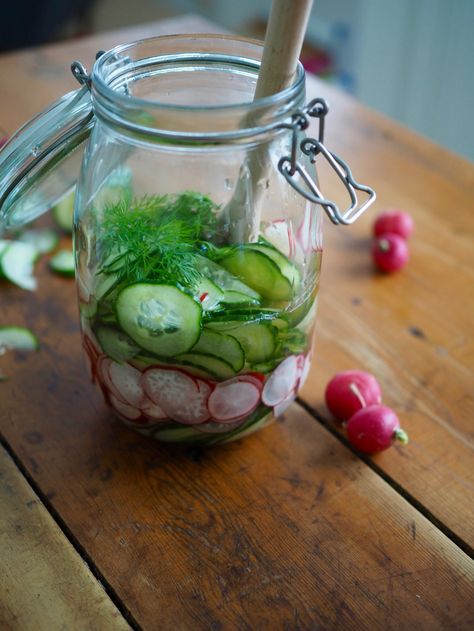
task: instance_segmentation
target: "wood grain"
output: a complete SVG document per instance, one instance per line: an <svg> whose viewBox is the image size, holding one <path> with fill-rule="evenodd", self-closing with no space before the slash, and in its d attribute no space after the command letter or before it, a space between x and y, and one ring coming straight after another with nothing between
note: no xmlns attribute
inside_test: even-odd
<svg viewBox="0 0 474 631"><path fill-rule="evenodd" d="M379 196L375 208L350 228L326 226L326 241L323 259L319 314L315 342L315 362L301 397L329 420L323 397L325 385L337 371L353 368L365 369L376 375L382 385L385 402L396 410L411 439L409 447L391 449L373 459L381 468L470 546L474 546L474 460L473 456L474 376L474 339L472 335L472 315L474 311L474 249L473 244L474 166L331 90L310 82L310 94L318 89L334 106L327 124L327 145L349 159L357 178L373 184ZM409 243L411 255L409 265L400 273L388 276L375 272L371 260L371 224L378 211L388 207L400 207L410 212L416 222L416 230ZM336 195L336 185L329 179L327 195Z"/></svg>
<svg viewBox="0 0 474 631"><path fill-rule="evenodd" d="M12 379L0 385L0 424L7 442L140 624L149 629L243 629L266 628L309 629L469 629L473 623L472 565L467 556L372 471L295 405L285 420L240 443L205 452L162 447L129 432L110 416L89 384L80 355L74 284L50 275L43 260L39 267L40 289L32 295L0 283L0 323L30 326L39 336L43 347L34 355L12 354L2 359L2 368ZM302 397L323 415L322 394L325 382L335 371L354 366L370 369L381 380L386 402L398 411L413 441L405 450L395 448L375 458L378 466L464 542L472 544L472 455L469 442L472 431L472 241L470 236L473 177L473 166L373 113L318 81L309 83L309 96L328 96L332 110L327 125L327 143L351 163L356 177L373 185L379 194L378 207L400 205L412 213L417 223L409 268L393 277L375 275L369 260L370 216L349 229L327 227L315 364ZM191 18L0 57L0 125L10 131L60 93L75 87L66 64L76 57L88 63L97 49L162 31L211 30ZM336 191L328 178L328 195Z"/></svg>
<svg viewBox="0 0 474 631"><path fill-rule="evenodd" d="M183 629L328 628L393 629L468 629L473 620L472 598L473 565L469 558L365 465L296 405L283 421L246 440L208 451L160 446L126 429L111 417L86 381L73 315L73 288L60 278L28 303L26 322L33 314L43 341L43 350L25 361L12 361L8 369L12 377L4 396L3 425L9 442L68 526L137 621L146 629L154 629L160 611L159 629ZM54 331L46 320L55 313ZM42 399L42 416L38 417L38 400Z"/></svg>
<svg viewBox="0 0 474 631"><path fill-rule="evenodd" d="M86 630L131 629L107 595L101 585L93 576L87 566L66 538L3 448L0 446L0 546L2 550L2 561L0 571L0 627L5 630L38 631L52 631L62 629Z"/></svg>

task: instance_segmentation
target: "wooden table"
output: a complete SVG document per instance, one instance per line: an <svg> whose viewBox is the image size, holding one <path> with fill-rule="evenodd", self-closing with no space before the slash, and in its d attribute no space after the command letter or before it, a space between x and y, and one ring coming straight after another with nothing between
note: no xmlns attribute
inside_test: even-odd
<svg viewBox="0 0 474 631"><path fill-rule="evenodd" d="M205 450L162 446L131 432L114 420L87 379L81 353L73 282L51 275L44 261L38 266L39 291L29 294L3 282L0 286L0 324L28 325L41 338L39 353L4 357L1 367L11 378L0 385L0 413L3 448L0 454L0 530L1 552L0 629L156 629L160 630L307 629L472 629L474 624L473 547L474 468L471 449L474 412L473 271L473 166L371 111L325 84L310 78L308 94L327 97L331 106L326 143L350 162L358 179L372 183L379 195L375 209L350 229L327 226L314 365L300 398L278 423L247 439L219 448ZM0 124L9 133L53 99L75 86L67 65L77 57L90 66L95 50L156 33L217 30L196 18L188 17L0 57ZM335 372L352 367L367 369L379 377L387 404L397 410L412 440L409 445L366 459L354 453L322 403L324 386ZM410 211L418 229L410 242L411 260L408 268L393 276L375 274L369 257L371 223L377 210L394 205Z"/></svg>

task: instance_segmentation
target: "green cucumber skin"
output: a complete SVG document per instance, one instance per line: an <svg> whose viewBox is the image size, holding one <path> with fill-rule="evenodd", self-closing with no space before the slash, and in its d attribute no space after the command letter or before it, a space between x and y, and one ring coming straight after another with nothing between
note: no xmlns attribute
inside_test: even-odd
<svg viewBox="0 0 474 631"><path fill-rule="evenodd" d="M245 354L246 360L251 363L255 363L264 362L272 356L276 349L276 329L267 323L257 322L250 322L226 331L227 334L233 337L239 342L243 349Z"/></svg>
<svg viewBox="0 0 474 631"><path fill-rule="evenodd" d="M121 327L141 348L166 357L173 357L188 352L198 340L202 330L202 306L187 294L174 286L148 282L130 285L120 292L115 303L115 309L118 323ZM182 312L186 312L186 322L181 321L181 327L174 331L168 332L164 331L158 335L154 336L150 333L142 333L139 329L148 330L138 324L139 315L136 307L149 301L172 304Z"/></svg>
<svg viewBox="0 0 474 631"><path fill-rule="evenodd" d="M186 353L177 356L176 358L182 363L183 367L188 366L203 370L207 373L207 378L222 380L230 379L237 374L231 365L226 361L209 354L199 353Z"/></svg>
<svg viewBox="0 0 474 631"><path fill-rule="evenodd" d="M245 355L241 345L234 337L208 329L204 327L200 337L196 345L192 348L192 352L214 356L220 359L225 358L224 361L229 364L235 372L239 372L244 367L245 359Z"/></svg>
<svg viewBox="0 0 474 631"><path fill-rule="evenodd" d="M292 299L293 295L293 289L288 279L284 276L276 263L264 253L253 250L243 246L219 261L220 265L225 269L254 290L267 300L272 301L288 301Z"/></svg>
<svg viewBox="0 0 474 631"><path fill-rule="evenodd" d="M96 337L104 353L116 361L120 362L129 360L135 356L140 351L140 347L133 342L123 331L112 327L100 326L95 332Z"/></svg>

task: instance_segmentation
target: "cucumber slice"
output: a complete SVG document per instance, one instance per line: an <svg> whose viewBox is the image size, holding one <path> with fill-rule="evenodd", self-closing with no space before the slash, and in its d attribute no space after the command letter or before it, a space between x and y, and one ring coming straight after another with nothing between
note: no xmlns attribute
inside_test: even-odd
<svg viewBox="0 0 474 631"><path fill-rule="evenodd" d="M230 364L234 371L238 372L243 368L245 360L244 352L239 342L234 337L204 328L197 343L191 351L202 354L211 355L221 359Z"/></svg>
<svg viewBox="0 0 474 631"><path fill-rule="evenodd" d="M11 241L8 246L4 248L0 260L0 267L2 272L6 278L21 288L28 290L35 290L37 286L37 280L32 276L33 270L33 265L37 256L37 250L30 244L24 243L17 241Z"/></svg>
<svg viewBox="0 0 474 631"><path fill-rule="evenodd" d="M245 247L262 253L269 257L278 267L283 275L287 278L291 286L295 289L299 287L301 283L301 277L299 272L295 265L284 255L271 245L262 244L258 243L259 244L250 244Z"/></svg>
<svg viewBox="0 0 474 631"><path fill-rule="evenodd" d="M104 353L114 360L119 362L128 360L135 356L140 351L140 347L128 336L124 332L112 327L99 327L95 333Z"/></svg>
<svg viewBox="0 0 474 631"><path fill-rule="evenodd" d="M197 285L196 290L195 297L201 304L204 311L212 311L218 308L222 299L224 298L224 291L217 286L214 282L206 278L202 278Z"/></svg>
<svg viewBox="0 0 474 631"><path fill-rule="evenodd" d="M247 361L253 363L264 362L272 356L276 348L276 330L270 325L266 323L251 322L226 331L227 334L237 339L244 351Z"/></svg>
<svg viewBox="0 0 474 631"><path fill-rule="evenodd" d="M172 426L169 424L162 424L163 426L158 425L158 428L152 434L155 439L164 442L187 442L202 438L202 434L191 426L182 426L177 423Z"/></svg>
<svg viewBox="0 0 474 631"><path fill-rule="evenodd" d="M205 371L207 375L219 379L228 379L235 376L236 372L228 362L211 355L196 353L185 353L176 358L184 365L187 365L201 369Z"/></svg>
<svg viewBox="0 0 474 631"><path fill-rule="evenodd" d="M204 257L198 257L198 268L204 276L206 276L222 289L226 292L229 291L238 292L258 302L260 301L261 296L249 286L242 282L218 264Z"/></svg>
<svg viewBox="0 0 474 631"><path fill-rule="evenodd" d="M221 266L234 275L266 299L272 301L286 301L291 300L293 293L292 286L286 276L284 276L277 264L268 256L261 252L243 246L224 258L220 262Z"/></svg>
<svg viewBox="0 0 474 631"><path fill-rule="evenodd" d="M192 348L200 336L201 328L202 306L191 297L174 286L157 284L139 283L127 287L119 293L116 303L116 312L118 321L123 330L141 347L162 356L168 357L185 353Z"/></svg>
<svg viewBox="0 0 474 631"><path fill-rule="evenodd" d="M23 327L11 326L2 326L0 329L0 355L7 350L37 350L39 347L39 343L37 338L30 330Z"/></svg>
<svg viewBox="0 0 474 631"><path fill-rule="evenodd" d="M222 301L221 301L223 305L234 305L238 306L251 305L259 305L259 300L247 294L243 293L239 291L231 290L225 290Z"/></svg>
<svg viewBox="0 0 474 631"><path fill-rule="evenodd" d="M53 271L64 276L68 276L73 277L75 274L75 265L73 252L69 250L60 250L56 255L52 257L49 263L50 266Z"/></svg>
<svg viewBox="0 0 474 631"><path fill-rule="evenodd" d="M59 239L57 235L53 230L48 229L38 230L27 230L20 235L18 239L20 242L29 244L34 247L39 255L50 253L58 245Z"/></svg>
<svg viewBox="0 0 474 631"><path fill-rule="evenodd" d="M67 232L72 232L73 224L73 215L75 196L75 189L72 189L58 202L51 209L56 222L61 229Z"/></svg>

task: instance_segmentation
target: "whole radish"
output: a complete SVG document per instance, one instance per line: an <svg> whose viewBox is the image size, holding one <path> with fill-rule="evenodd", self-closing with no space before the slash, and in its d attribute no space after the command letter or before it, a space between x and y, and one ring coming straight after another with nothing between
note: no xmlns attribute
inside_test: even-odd
<svg viewBox="0 0 474 631"><path fill-rule="evenodd" d="M355 413L349 420L347 424L347 431L348 439L355 448L362 452L370 454L382 451L388 448L397 440L404 444L408 443L408 437L405 431L400 428L400 423L398 418L394 411L382 405L371 405Z"/></svg>
<svg viewBox="0 0 474 631"><path fill-rule="evenodd" d="M372 253L373 259L376 265L381 271L389 273L396 271L405 266L409 259L409 250L406 242L400 235L393 233L385 233L375 239L372 249Z"/></svg>
<svg viewBox="0 0 474 631"><path fill-rule="evenodd" d="M358 370L351 370L338 373L331 379L326 388L325 397L327 406L333 415L338 419L342 421L347 421L355 413L365 407L376 404L380 404L381 400L381 388L374 376L369 373Z"/></svg>
<svg viewBox="0 0 474 631"><path fill-rule="evenodd" d="M413 220L409 214L403 211L396 209L392 209L384 212L379 215L374 223L373 229L375 237L388 233L398 234L402 238L407 239L412 233L414 229L414 224Z"/></svg>

